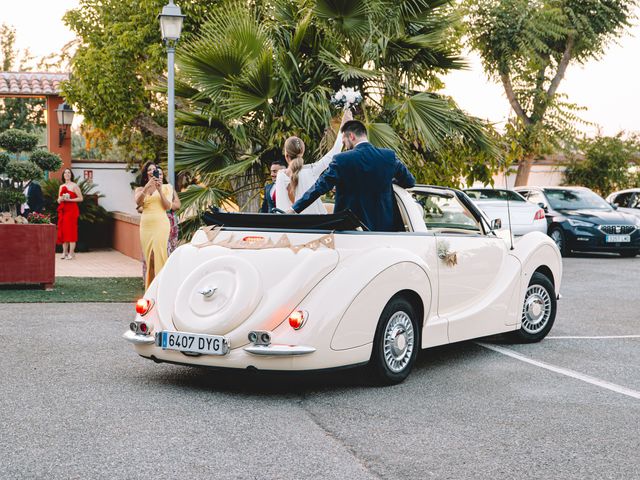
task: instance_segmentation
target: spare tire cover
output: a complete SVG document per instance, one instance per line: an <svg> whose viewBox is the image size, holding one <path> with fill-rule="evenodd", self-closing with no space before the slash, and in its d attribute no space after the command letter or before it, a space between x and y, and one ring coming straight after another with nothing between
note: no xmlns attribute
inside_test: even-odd
<svg viewBox="0 0 640 480"><path fill-rule="evenodd" d="M188 275L177 291L174 306L174 324L178 330L196 333L224 334L232 330L242 323L255 309L262 297L262 282L259 274L253 265L243 258L228 256L223 256L205 262ZM212 295L206 295L207 290L213 291Z"/></svg>

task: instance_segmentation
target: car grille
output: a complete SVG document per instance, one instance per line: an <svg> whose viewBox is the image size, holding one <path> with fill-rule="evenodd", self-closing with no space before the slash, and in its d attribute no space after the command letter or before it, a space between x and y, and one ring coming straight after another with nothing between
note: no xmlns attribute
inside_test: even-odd
<svg viewBox="0 0 640 480"><path fill-rule="evenodd" d="M636 227L631 225L601 225L599 228L603 233L608 234L630 234L636 230Z"/></svg>

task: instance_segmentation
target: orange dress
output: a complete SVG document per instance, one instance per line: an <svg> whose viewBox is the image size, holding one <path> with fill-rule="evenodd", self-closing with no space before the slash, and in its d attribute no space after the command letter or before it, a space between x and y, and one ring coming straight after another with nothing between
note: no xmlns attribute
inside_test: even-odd
<svg viewBox="0 0 640 480"><path fill-rule="evenodd" d="M57 242L58 244L70 242L77 242L78 236L78 229L79 207L77 202L70 202L62 201L57 208L58 215ZM61 189L60 196L61 196L68 192L70 198L77 198L77 194L72 190L68 189L66 185L63 185Z"/></svg>

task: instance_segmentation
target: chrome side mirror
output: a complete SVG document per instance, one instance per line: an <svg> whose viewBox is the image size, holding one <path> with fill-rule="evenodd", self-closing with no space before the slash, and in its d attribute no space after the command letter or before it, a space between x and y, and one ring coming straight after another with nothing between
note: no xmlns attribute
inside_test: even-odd
<svg viewBox="0 0 640 480"><path fill-rule="evenodd" d="M493 230L498 230L502 228L502 222L500 218L498 218L493 220L492 219L490 226L492 231Z"/></svg>
<svg viewBox="0 0 640 480"><path fill-rule="evenodd" d="M617 203L610 203L611 207L615 210L617 210L619 208L619 204Z"/></svg>

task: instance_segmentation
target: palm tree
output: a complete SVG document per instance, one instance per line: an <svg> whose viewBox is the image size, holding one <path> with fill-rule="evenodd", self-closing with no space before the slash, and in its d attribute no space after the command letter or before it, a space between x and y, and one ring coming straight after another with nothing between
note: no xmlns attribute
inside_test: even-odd
<svg viewBox="0 0 640 480"><path fill-rule="evenodd" d="M339 114L329 103L330 95L343 85L354 86L362 92L364 99L358 111L368 127L372 144L394 148L420 179L430 179L428 163L443 160L439 153L452 148L463 148L472 158L475 151L496 155L496 150L483 123L466 115L449 99L428 91L441 87L438 75L463 66L455 36L456 17L447 0L409 0L390 2L383 0L257 0L250 2L225 2L211 12L198 37L182 48L178 60L178 95L183 103L178 119L183 129L177 157L178 169L190 171L199 181L182 193L184 208L201 210L232 193L242 208L256 209L259 191L264 181L264 166L280 156L284 140L293 133L306 141L308 159L317 158L333 142L335 133L326 127L332 122L337 126Z"/></svg>

